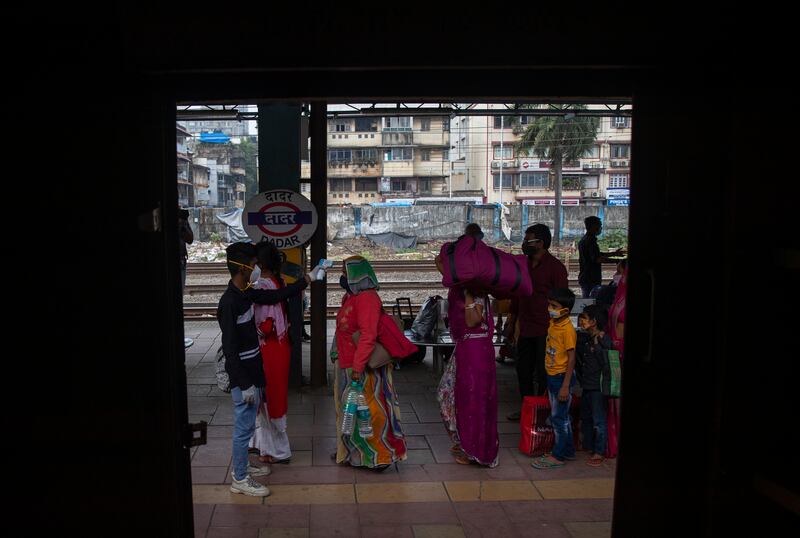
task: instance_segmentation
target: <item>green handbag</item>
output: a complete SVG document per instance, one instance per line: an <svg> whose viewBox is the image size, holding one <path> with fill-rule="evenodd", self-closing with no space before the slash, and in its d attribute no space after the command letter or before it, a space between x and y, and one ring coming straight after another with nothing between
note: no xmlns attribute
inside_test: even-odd
<svg viewBox="0 0 800 538"><path fill-rule="evenodd" d="M601 391L604 396L615 398L620 397L621 387L621 367L618 350L607 350L607 362L605 367L601 373Z"/></svg>

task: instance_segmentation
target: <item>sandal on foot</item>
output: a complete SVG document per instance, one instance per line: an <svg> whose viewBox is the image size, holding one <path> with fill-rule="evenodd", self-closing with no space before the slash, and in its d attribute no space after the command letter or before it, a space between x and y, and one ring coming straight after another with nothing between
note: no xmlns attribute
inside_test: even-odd
<svg viewBox="0 0 800 538"><path fill-rule="evenodd" d="M566 466L564 462L548 456L543 456L533 460L531 466L538 469L548 469L561 467Z"/></svg>
<svg viewBox="0 0 800 538"><path fill-rule="evenodd" d="M466 455L462 454L455 458L456 463L463 465L470 465L471 461Z"/></svg>
<svg viewBox="0 0 800 538"><path fill-rule="evenodd" d="M602 465L605 460L605 458L601 456L602 457L596 458L591 457L587 459L586 464L590 466L597 467Z"/></svg>
<svg viewBox="0 0 800 538"><path fill-rule="evenodd" d="M449 449L452 454L456 454L457 455L462 453L462 449L461 449L460 445L454 445Z"/></svg>

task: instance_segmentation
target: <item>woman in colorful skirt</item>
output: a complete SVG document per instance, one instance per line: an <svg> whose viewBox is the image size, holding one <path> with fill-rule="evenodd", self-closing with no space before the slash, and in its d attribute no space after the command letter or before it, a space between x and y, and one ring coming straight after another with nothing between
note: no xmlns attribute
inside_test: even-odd
<svg viewBox="0 0 800 538"><path fill-rule="evenodd" d="M346 292L336 320L336 334L335 338L337 366L334 391L337 416L337 444L336 463L382 471L397 461L406 460L406 444L402 430L399 406L392 381L392 363L373 369L366 366L377 341L379 323L383 309L382 301L377 293L379 286L374 271L367 260L359 256L344 259L340 285ZM351 435L341 434L342 406L346 392L352 381L357 381L362 385L369 408L373 433L371 438L366 439L361 436L357 427ZM357 345L352 336L359 332Z"/></svg>
<svg viewBox="0 0 800 538"><path fill-rule="evenodd" d="M440 382L437 396L440 403L440 411L445 428L453 443L451 450L457 463L468 464L472 462L491 467L498 465L499 438L497 428L497 411L498 407L494 348L492 339L494 328L491 310L486 296L463 289L454 287L448 291L448 311L450 335L456 346ZM436 265L442 273L441 260L437 256Z"/></svg>
<svg viewBox="0 0 800 538"><path fill-rule="evenodd" d="M287 304L285 299L273 305L254 305L255 324L258 330L261 354L266 383L265 397L257 415L255 433L249 446L259 451L259 460L263 463L289 463L291 456L290 444L287 433L288 383L291 349L288 335ZM262 242L257 245L258 265L261 271L261 275L253 286L258 289L282 290L285 286L280 274L282 260L279 251L272 243Z"/></svg>

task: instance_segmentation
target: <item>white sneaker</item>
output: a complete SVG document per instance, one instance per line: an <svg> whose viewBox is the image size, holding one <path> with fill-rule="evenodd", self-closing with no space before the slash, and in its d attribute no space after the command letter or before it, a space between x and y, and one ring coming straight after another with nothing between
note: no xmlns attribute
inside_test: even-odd
<svg viewBox="0 0 800 538"><path fill-rule="evenodd" d="M271 474L271 467L269 466L257 467L252 465L248 465L247 469L247 473L252 476L256 477L257 476L267 476Z"/></svg>
<svg viewBox="0 0 800 538"><path fill-rule="evenodd" d="M247 475L244 479L240 481L233 478L230 489L231 492L256 497L265 497L270 495L269 489L265 486L254 480L251 476Z"/></svg>

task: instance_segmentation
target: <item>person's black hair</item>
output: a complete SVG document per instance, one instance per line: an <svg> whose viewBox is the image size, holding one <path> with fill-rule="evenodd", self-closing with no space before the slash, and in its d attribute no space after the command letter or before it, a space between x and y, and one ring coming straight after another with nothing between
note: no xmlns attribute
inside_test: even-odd
<svg viewBox="0 0 800 538"><path fill-rule="evenodd" d="M282 262L282 258L279 251L274 244L266 241L262 241L256 245L257 256L259 265L261 266L262 270L266 269L278 276L280 273Z"/></svg>
<svg viewBox="0 0 800 538"><path fill-rule="evenodd" d="M596 322L597 329L601 331L605 329L608 319L608 314L606 309L601 304L594 304L584 307L582 314L586 316L587 318Z"/></svg>
<svg viewBox="0 0 800 538"><path fill-rule="evenodd" d="M243 269L239 264L246 265L250 265L253 258L257 257L255 246L250 243L238 242L230 245L226 248L226 264L231 276L234 276ZM227 263L228 262L237 262L235 263Z"/></svg>
<svg viewBox="0 0 800 538"><path fill-rule="evenodd" d="M595 216L589 216L584 219L585 228L588 230L591 227L593 227L597 225L602 225L602 222L599 217Z"/></svg>
<svg viewBox="0 0 800 538"><path fill-rule="evenodd" d="M476 223L469 223L465 228L464 235L472 237L476 237L483 234L481 227Z"/></svg>
<svg viewBox="0 0 800 538"><path fill-rule="evenodd" d="M571 311L575 303L575 295L570 289L564 288L557 288L551 290L548 295L548 299L558 302L562 307L566 308Z"/></svg>
<svg viewBox="0 0 800 538"><path fill-rule="evenodd" d="M551 233L549 227L544 224L538 223L527 228L525 234L533 234L537 239L541 239L543 242L543 249L549 249L552 239Z"/></svg>

